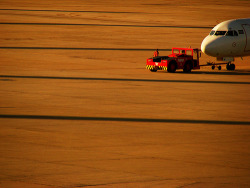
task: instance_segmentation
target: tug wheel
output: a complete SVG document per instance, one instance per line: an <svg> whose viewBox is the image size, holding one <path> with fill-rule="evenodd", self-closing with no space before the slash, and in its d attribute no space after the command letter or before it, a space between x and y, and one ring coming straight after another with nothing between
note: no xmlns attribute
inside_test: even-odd
<svg viewBox="0 0 250 188"><path fill-rule="evenodd" d="M157 69L150 69L151 72L157 72Z"/></svg>
<svg viewBox="0 0 250 188"><path fill-rule="evenodd" d="M175 61L171 61L168 66L167 71L170 72L174 73L176 71L177 67L176 62Z"/></svg>
<svg viewBox="0 0 250 188"><path fill-rule="evenodd" d="M184 66L183 72L188 73L190 73L192 69L192 62L191 61L187 61Z"/></svg>

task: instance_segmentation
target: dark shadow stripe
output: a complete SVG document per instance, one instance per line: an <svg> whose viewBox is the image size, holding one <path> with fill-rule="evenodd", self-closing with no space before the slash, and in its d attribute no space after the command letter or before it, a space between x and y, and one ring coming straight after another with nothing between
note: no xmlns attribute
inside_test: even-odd
<svg viewBox="0 0 250 188"><path fill-rule="evenodd" d="M59 116L39 115L10 115L0 114L0 118L17 119L33 119L52 120L69 120L88 121L107 121L126 122L143 122L162 123L174 123L203 124L210 124L239 125L250 125L250 122L246 121L229 121L209 120L203 120L175 119L157 119L137 118L131 118L111 117L94 117L74 116Z"/></svg>
<svg viewBox="0 0 250 188"><path fill-rule="evenodd" d="M135 12L125 12L119 11L121 12L109 11L88 11L74 10L76 11L68 10L50 10L52 9L46 10L42 10L36 9L38 10L30 9L0 9L0 11L17 11L32 12L71 12L86 13L104 13L125 14L153 14L151 13Z"/></svg>
<svg viewBox="0 0 250 188"><path fill-rule="evenodd" d="M133 25L115 24L86 24L68 23L6 23L8 22L4 23L2 21L1 25L42 25L51 26L49 25L56 26L91 26L97 26L114 27L134 27L151 28L175 28L196 29L212 29L212 27L202 26L180 26L162 25Z"/></svg>
<svg viewBox="0 0 250 188"><path fill-rule="evenodd" d="M132 48L75 48L59 47L0 47L0 49L12 49L29 50L91 50L108 51L155 51L155 49L150 49L136 48L138 49ZM172 51L172 49L159 49L159 51Z"/></svg>
<svg viewBox="0 0 250 188"><path fill-rule="evenodd" d="M197 83L216 84L250 84L250 82L237 82L219 81L213 81L195 80L163 80L145 79L136 79L118 78L99 78L81 77L63 77L45 76L28 76L10 75L0 75L0 78L15 78L40 79L50 79L75 80L81 80L100 81L119 81L126 82L130 81L137 82L153 82L178 83Z"/></svg>

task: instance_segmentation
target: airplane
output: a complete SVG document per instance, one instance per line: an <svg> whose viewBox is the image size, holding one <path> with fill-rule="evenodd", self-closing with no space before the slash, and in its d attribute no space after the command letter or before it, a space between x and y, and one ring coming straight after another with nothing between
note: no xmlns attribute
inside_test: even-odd
<svg viewBox="0 0 250 188"><path fill-rule="evenodd" d="M217 61L226 61L227 66L227 70L235 70L235 64L232 63L235 57L241 57L250 55L250 18L243 18L245 19L240 19L228 20L220 23L213 28L208 36L204 38L204 39L201 45L201 51L206 54L217 58Z"/></svg>

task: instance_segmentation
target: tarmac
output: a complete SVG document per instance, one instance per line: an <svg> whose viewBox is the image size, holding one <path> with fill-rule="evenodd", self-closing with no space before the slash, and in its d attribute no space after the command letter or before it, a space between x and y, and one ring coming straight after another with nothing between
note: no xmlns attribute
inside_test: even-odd
<svg viewBox="0 0 250 188"><path fill-rule="evenodd" d="M227 71L224 64L221 71L204 66L187 74L179 70L175 73L169 73L165 71L151 72L145 69L146 59L152 56L155 49L160 49L160 55L169 55L172 47L191 47L199 48L203 39L218 22L235 18L230 11L239 18L249 16L249 1L210 1L202 2L197 0L177 3L170 1L99 1L33 1L27 0L23 2L2 0L0 4L0 60L0 187L57 188L90 187L173 187L177 188L200 187L250 187L250 97L250 57L236 58L236 71ZM203 54L199 63L204 64L215 59Z"/></svg>

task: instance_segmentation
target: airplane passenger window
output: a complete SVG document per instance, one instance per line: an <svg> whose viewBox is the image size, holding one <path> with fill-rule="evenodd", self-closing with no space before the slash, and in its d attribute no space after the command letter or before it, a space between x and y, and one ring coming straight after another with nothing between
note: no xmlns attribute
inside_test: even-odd
<svg viewBox="0 0 250 188"><path fill-rule="evenodd" d="M238 36L237 30L236 32L234 29L234 36Z"/></svg>
<svg viewBox="0 0 250 188"><path fill-rule="evenodd" d="M212 30L209 35L214 35L215 31L213 30Z"/></svg>
<svg viewBox="0 0 250 188"><path fill-rule="evenodd" d="M217 36L221 35L219 36L224 35L226 34L226 31L216 31L215 34Z"/></svg>

